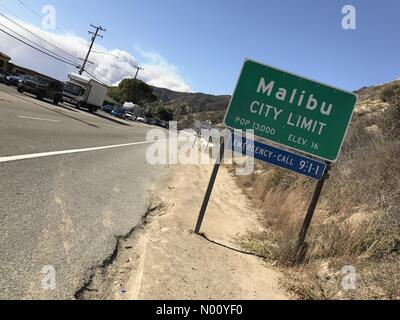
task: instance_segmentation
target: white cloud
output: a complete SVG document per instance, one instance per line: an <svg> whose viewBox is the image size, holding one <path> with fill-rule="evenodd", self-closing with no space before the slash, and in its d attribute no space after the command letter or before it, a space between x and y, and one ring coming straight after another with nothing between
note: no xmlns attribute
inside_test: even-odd
<svg viewBox="0 0 400 320"><path fill-rule="evenodd" d="M142 63L143 70L142 75L146 81L150 84L154 86L167 88L175 91L186 92L190 92L192 91L188 84L187 84L180 75L177 67L168 63L168 61L158 53L153 51L146 51L139 47L135 47L135 49L144 60L144 63Z"/></svg>
<svg viewBox="0 0 400 320"><path fill-rule="evenodd" d="M136 72L135 66L139 65L145 69L141 71L138 78L152 85L169 89L176 91L191 92L191 88L186 82L176 66L169 63L166 59L156 52L152 51L146 51L139 48L135 48L141 59L140 61L127 51L119 49L109 50L96 43L93 50L108 53L108 54L91 53L89 60L94 64L89 63L87 67L89 72L94 74L108 84L115 84L120 82L123 78L134 77ZM47 56L21 43L0 31L0 50L8 55L12 58L12 62L62 80L66 80L68 73L77 69ZM88 46L85 40L71 33L67 34L62 34L46 31L18 20L21 25L61 48L71 53L73 56L82 58L86 56ZM58 54L68 60L72 60L77 66L82 62L58 50L19 27L17 27L3 17L0 17L0 28L12 34L12 32L2 26L3 25L14 30L23 36Z"/></svg>

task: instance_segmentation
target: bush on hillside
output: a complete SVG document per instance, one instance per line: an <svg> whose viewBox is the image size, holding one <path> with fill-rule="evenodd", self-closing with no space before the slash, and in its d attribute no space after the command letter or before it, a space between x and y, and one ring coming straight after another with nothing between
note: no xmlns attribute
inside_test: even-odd
<svg viewBox="0 0 400 320"><path fill-rule="evenodd" d="M117 87L111 87L108 92L108 95L117 101L121 103L130 102L141 105L147 103L152 103L157 101L157 96L153 92L152 87L148 85L144 82L139 80L134 79L124 78Z"/></svg>
<svg viewBox="0 0 400 320"><path fill-rule="evenodd" d="M389 103L390 103L395 96L398 91L400 88L400 86L396 85L383 89L383 90L381 93L381 97L382 101Z"/></svg>

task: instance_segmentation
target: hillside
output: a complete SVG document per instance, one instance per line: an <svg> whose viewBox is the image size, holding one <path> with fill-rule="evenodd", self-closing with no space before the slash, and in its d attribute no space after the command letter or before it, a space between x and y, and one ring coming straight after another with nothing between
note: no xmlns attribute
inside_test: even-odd
<svg viewBox="0 0 400 320"><path fill-rule="evenodd" d="M333 167L321 197L307 240L309 246L305 264L297 267L291 267L294 245L315 186L314 181L289 172L258 163L256 170L251 176L238 178L238 184L259 207L262 212L261 218L265 232L250 235L242 241L251 250L287 268L287 276L284 285L296 293L297 298L306 299L400 299L400 91L387 102L382 100L385 92L395 92L392 87L400 82L386 84L358 90L359 102L339 160ZM348 290L343 289L342 281L345 274L343 270L354 270L357 281L354 289Z"/></svg>
<svg viewBox="0 0 400 320"><path fill-rule="evenodd" d="M159 98L161 105L172 110L175 114L175 118L178 122L181 129L190 127L194 124L194 120L204 121L208 120L215 124L221 123L230 100L230 96L217 96L200 93L183 93L171 91L171 90L153 87L153 91Z"/></svg>
<svg viewBox="0 0 400 320"><path fill-rule="evenodd" d="M382 100L382 95L384 91L390 89L394 86L400 86L400 79L391 82L374 86L370 87L365 87L360 89L354 92L358 95L358 97L360 102L367 101L367 100L378 101Z"/></svg>

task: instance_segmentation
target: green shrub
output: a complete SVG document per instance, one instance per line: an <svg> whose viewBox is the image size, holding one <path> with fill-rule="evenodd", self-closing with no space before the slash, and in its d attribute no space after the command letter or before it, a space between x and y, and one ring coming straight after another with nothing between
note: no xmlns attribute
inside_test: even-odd
<svg viewBox="0 0 400 320"><path fill-rule="evenodd" d="M385 102L391 102L393 97L395 96L397 91L400 90L400 86L395 85L395 86L390 87L383 90L381 94L381 99Z"/></svg>

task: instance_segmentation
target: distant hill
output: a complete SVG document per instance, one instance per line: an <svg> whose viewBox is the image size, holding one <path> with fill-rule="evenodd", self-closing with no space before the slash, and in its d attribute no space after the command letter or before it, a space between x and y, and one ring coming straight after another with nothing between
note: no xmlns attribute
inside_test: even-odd
<svg viewBox="0 0 400 320"><path fill-rule="evenodd" d="M178 122L180 128L189 128L193 126L195 120L208 121L215 125L222 122L231 97L227 95L218 96L201 93L187 93L177 92L167 89L153 87L154 92L159 98L161 105L172 110L175 114L175 118ZM365 87L355 91L359 97L359 101L372 100L379 100L383 91L395 85L400 85L400 80L395 80L395 81L370 87Z"/></svg>
<svg viewBox="0 0 400 320"><path fill-rule="evenodd" d="M374 86L368 87L364 87L354 92L358 95L359 101L370 100L380 100L384 91L393 87L394 86L400 86L400 79L398 79L387 83L381 84Z"/></svg>
<svg viewBox="0 0 400 320"><path fill-rule="evenodd" d="M164 102L168 102L177 98L186 96L191 94L192 93L179 92L173 91L168 89L155 87L154 86L152 87L155 94L159 97L160 101Z"/></svg>
<svg viewBox="0 0 400 320"><path fill-rule="evenodd" d="M222 122L226 110L230 100L230 96L226 95L218 96L200 93L183 93L161 88L153 87L154 92L159 98L159 102L165 107L173 111L176 119L177 119L181 128L187 128L192 127L194 120L207 121L207 120L214 124L218 124Z"/></svg>

